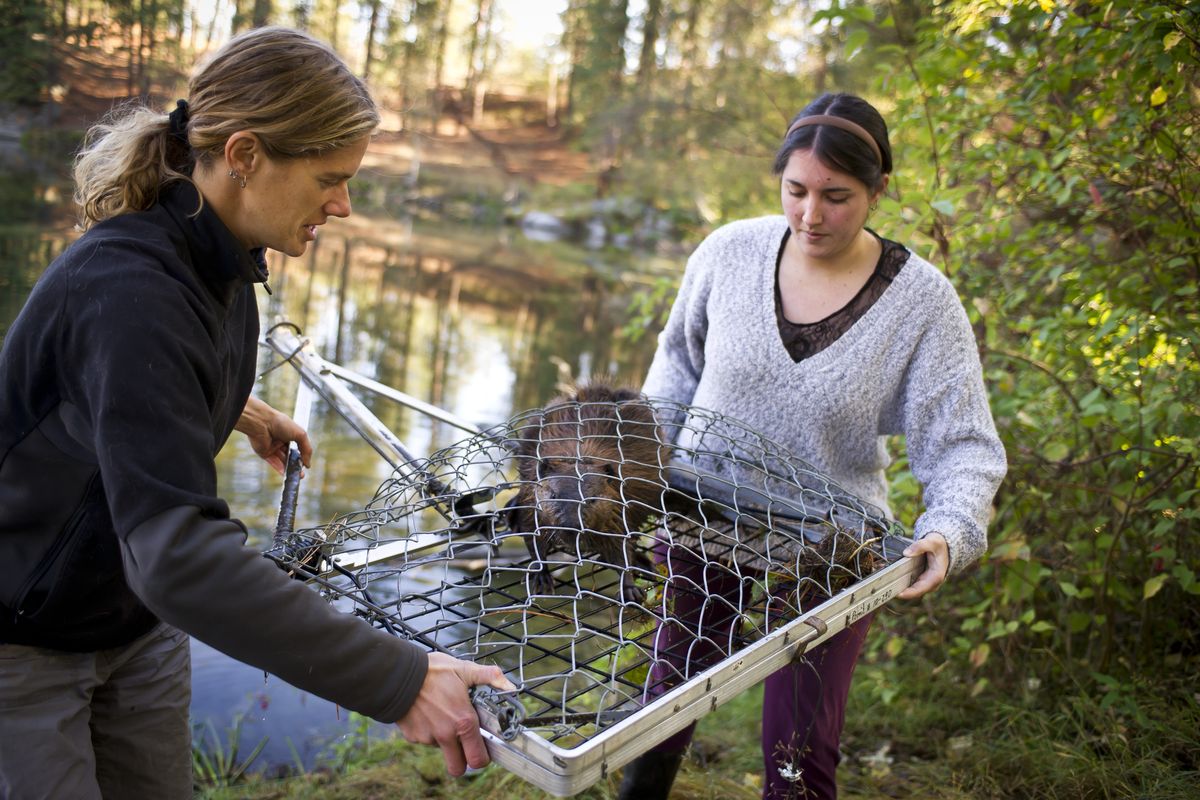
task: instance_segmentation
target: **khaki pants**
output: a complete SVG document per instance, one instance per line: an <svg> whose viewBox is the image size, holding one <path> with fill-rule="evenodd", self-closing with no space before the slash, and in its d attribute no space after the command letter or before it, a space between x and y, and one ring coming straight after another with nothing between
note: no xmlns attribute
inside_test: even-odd
<svg viewBox="0 0 1200 800"><path fill-rule="evenodd" d="M87 653L77 653L0 643L0 800L97 800L184 799L192 796L189 714L190 690L190 653L188 636L164 623L127 646Z"/></svg>

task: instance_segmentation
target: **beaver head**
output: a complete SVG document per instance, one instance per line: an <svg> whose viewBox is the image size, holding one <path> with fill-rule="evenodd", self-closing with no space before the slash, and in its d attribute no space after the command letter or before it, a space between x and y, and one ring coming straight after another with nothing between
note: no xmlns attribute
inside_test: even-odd
<svg viewBox="0 0 1200 800"><path fill-rule="evenodd" d="M517 431L515 451L521 485L512 507L511 528L536 534L538 542L526 541L533 555L555 550L588 552L621 569L646 560L627 546L629 534L638 530L661 505L665 486L661 473L667 464L669 449L650 403L635 390L593 381L555 399Z"/></svg>

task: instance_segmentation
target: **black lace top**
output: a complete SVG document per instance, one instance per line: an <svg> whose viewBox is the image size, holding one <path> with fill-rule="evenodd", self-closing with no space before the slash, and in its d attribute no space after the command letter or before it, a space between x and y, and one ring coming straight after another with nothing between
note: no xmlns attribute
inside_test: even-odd
<svg viewBox="0 0 1200 800"><path fill-rule="evenodd" d="M794 323L784 317L779 280L779 267L790 233L789 229L784 235L777 254L774 292L776 318L783 343L794 361L798 362L824 350L851 328L883 294L909 257L909 252L904 246L881 237L870 231L881 243L882 251L873 273L855 296L844 306L823 319L812 323Z"/></svg>

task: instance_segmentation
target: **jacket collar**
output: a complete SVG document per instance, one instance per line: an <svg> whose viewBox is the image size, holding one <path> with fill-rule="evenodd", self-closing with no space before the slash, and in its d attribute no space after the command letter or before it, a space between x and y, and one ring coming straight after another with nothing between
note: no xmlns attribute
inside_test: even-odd
<svg viewBox="0 0 1200 800"><path fill-rule="evenodd" d="M242 245L207 203L201 204L200 194L191 182L179 181L162 188L158 202L176 222L186 238L194 267L219 297L230 298L235 291L248 284L259 283L266 285L268 274L264 248L249 250Z"/></svg>

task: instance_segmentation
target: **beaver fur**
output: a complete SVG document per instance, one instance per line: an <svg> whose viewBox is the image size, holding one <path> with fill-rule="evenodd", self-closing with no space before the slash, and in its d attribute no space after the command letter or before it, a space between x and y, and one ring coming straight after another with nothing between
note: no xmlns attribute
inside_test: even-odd
<svg viewBox="0 0 1200 800"><path fill-rule="evenodd" d="M628 567L652 571L650 560L632 546L634 535L661 506L665 484L661 474L670 452L653 408L637 390L595 380L555 399L517 431L514 452L517 458L520 490L509 506L509 529L530 534L524 538L532 560L538 564L548 552L557 551L595 557L621 572L621 592L623 600L640 603L645 593L633 584ZM542 564L531 580L536 593L553 593L554 582L549 564Z"/></svg>

